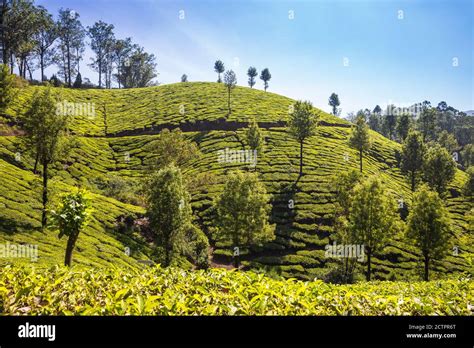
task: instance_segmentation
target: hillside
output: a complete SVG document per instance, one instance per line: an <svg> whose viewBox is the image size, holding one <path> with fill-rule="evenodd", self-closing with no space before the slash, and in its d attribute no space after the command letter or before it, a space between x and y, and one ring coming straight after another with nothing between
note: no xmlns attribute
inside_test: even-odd
<svg viewBox="0 0 474 348"><path fill-rule="evenodd" d="M245 264L254 267L271 267L283 276L310 279L320 276L322 267L327 261L324 257L324 246L331 242L333 203L332 177L340 171L358 167L357 153L346 144L351 124L334 116L321 112L321 122L317 134L305 143L305 175L298 180L299 146L289 135L284 126L292 100L282 96L238 86L232 93L232 113L228 116L225 86L215 83L180 83L148 88L124 90L91 90L57 89L63 100L76 103L88 103L94 107L95 115L74 115L70 133L75 135L76 146L55 172L52 182L55 190L62 191L78 185L86 187L95 193L93 221L79 239L74 256L75 262L84 265L102 265L119 264L135 266L136 260L153 258L152 251L141 236L118 232L117 221L120 216L144 214L143 208L105 197L97 186L97 180L114 174L133 182L142 177L145 160L151 156L144 147L156 137L161 129L179 127L198 144L203 154L185 169L191 176L201 172L213 173L216 178L215 183L199 186L192 196L193 207L205 232L210 233L210 208L212 200L223 187L226 171L232 168L248 168L241 164L217 163L217 152L226 148L242 150L244 129L250 116L256 118L266 138L266 147L263 157L258 158L257 168L273 199L272 221L277 224L276 240L250 252L245 258ZM38 232L41 205L39 178L32 174L33 160L25 156L21 143L21 131L14 118L0 120L0 242L38 243L40 255L39 264L47 266L61 263L65 242L57 239L56 234ZM408 185L398 169L396 153L401 146L372 131L373 145L364 163L364 173L378 175L391 189L395 197L409 203L411 195ZM404 279L419 273L420 257L412 246L399 240L394 242L373 260L375 276L379 278ZM450 196L446 203L451 214L454 239L463 255L474 253L473 237L467 226L468 214L472 206L460 196L460 189L466 178L463 172L457 171L455 179L449 189ZM436 275L467 270L466 260L461 256L450 255L443 261L434 262ZM35 90L43 87L29 87L20 90L17 102L6 113L13 115L23 113ZM230 249L218 242L215 246L215 261L219 263L229 262ZM126 246L132 250L131 258L124 253ZM296 206L290 210L287 202L292 199Z"/></svg>

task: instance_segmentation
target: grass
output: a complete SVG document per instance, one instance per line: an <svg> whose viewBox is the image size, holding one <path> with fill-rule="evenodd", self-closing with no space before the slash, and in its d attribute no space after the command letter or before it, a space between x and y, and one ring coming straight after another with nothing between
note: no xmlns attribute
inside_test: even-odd
<svg viewBox="0 0 474 348"><path fill-rule="evenodd" d="M79 239L75 259L80 264L108 265L116 263L134 265L137 258L152 258L152 252L139 236L117 236L116 223L118 217L129 212L143 214L143 208L122 203L108 197L97 187L97 181L113 175L139 183L145 168L144 164L153 154L146 152L146 145L157 137L160 129L179 125L186 130L185 135L198 144L203 156L192 161L184 170L191 178L202 172L212 174L215 181L198 186L192 193L192 204L197 220L211 238L212 214L211 203L224 186L227 171L236 168L247 170L246 164L217 163L217 151L227 148L242 149L245 144L244 127L249 117L254 116L264 129L266 144L264 153L259 155L257 167L260 177L273 197L272 221L277 224L275 240L247 254L245 264L253 266L271 266L283 276L312 280L325 263L324 246L332 241L333 188L332 177L343 170L358 169L357 152L347 146L347 140L351 130L347 122L321 111L322 122L316 134L305 142L304 175L298 179L299 147L279 122L286 121L289 107L294 101L283 96L237 86L232 95L232 114L227 113L225 87L216 83L179 83L164 86L127 90L86 90L58 89L57 94L69 102L94 103L96 117L74 116L71 126L75 144L70 154L53 171L53 185L58 192L70 190L74 186L84 186L94 194L95 210L93 222ZM0 242L10 240L18 243L36 241L40 246L40 265L47 267L62 262L65 241L58 241L55 232L45 234L37 231L41 206L39 177L32 175L33 162L21 144L21 136L0 136L0 222ZM458 170L445 202L452 217L453 244L461 247L462 254L434 261L434 277L443 277L447 274L470 271L464 257L474 255L474 240L467 223L472 204L459 194L467 175ZM401 146L372 131L373 145L364 160L364 175L376 175L384 181L394 199L403 199L408 205L412 197L408 183L398 169L396 152L401 150ZM404 279L408 273L413 280L421 266L419 253L399 235L385 250L373 259L375 277L381 279ZM29 87L20 91L18 100L8 111L9 115L23 113L35 90L43 87ZM229 258L229 248L213 240L216 251L224 260ZM18 132L18 127L0 120L2 134ZM126 245L132 245L132 258L126 257L123 251ZM290 199L294 201L294 209L288 207Z"/></svg>

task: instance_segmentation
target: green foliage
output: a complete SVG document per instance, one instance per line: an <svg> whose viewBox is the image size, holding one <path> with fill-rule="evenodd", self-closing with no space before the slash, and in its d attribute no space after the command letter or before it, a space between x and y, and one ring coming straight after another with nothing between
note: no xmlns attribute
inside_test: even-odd
<svg viewBox="0 0 474 348"><path fill-rule="evenodd" d="M403 114L398 118L397 123L397 132L399 136L401 141L405 141L411 126L411 120L410 115L406 114Z"/></svg>
<svg viewBox="0 0 474 348"><path fill-rule="evenodd" d="M214 70L217 74L218 72L218 78L217 82L220 83L222 82L220 75L222 73L225 71L225 67L223 62L221 60L217 60L214 65Z"/></svg>
<svg viewBox="0 0 474 348"><path fill-rule="evenodd" d="M332 107L333 111L333 115L337 116L338 112L338 107L340 104L339 98L337 94L333 92L329 98L329 102L328 102L331 107Z"/></svg>
<svg viewBox="0 0 474 348"><path fill-rule="evenodd" d="M315 134L315 133L319 118L319 113L315 111L312 105L309 101L297 101L293 107L293 112L290 112L288 124L288 128L289 132L300 144L300 176L303 172L303 143L306 139Z"/></svg>
<svg viewBox="0 0 474 348"><path fill-rule="evenodd" d="M389 195L387 195L387 191L379 179L373 176L358 184L354 189L349 212L349 221L352 238L356 243L364 245L368 259L367 279L370 280L371 274L371 256L381 248L385 246L392 236L396 233L398 227L398 221L397 208L394 199Z"/></svg>
<svg viewBox="0 0 474 348"><path fill-rule="evenodd" d="M249 87L252 89L256 82L255 79L258 75L257 69L254 67L249 67L248 71L247 72L248 78L249 76L248 83Z"/></svg>
<svg viewBox="0 0 474 348"><path fill-rule="evenodd" d="M474 144L467 144L461 152L461 158L464 168L467 168L474 165Z"/></svg>
<svg viewBox="0 0 474 348"><path fill-rule="evenodd" d="M14 86L14 76L10 72L9 67L5 64L0 64L0 113L4 113L14 97L15 92L13 88Z"/></svg>
<svg viewBox="0 0 474 348"><path fill-rule="evenodd" d="M401 165L401 172L408 176L411 184L411 190L415 192L415 188L418 177L419 172L421 172L423 164L423 158L425 150L425 146L422 137L421 133L413 130L410 130L403 144L402 150Z"/></svg>
<svg viewBox="0 0 474 348"><path fill-rule="evenodd" d="M184 238L186 242L184 248L184 254L190 257L193 264L195 264L198 269L205 269L209 268L210 264L210 248L209 241L207 237L201 229L194 225L192 225L186 229Z"/></svg>
<svg viewBox="0 0 474 348"><path fill-rule="evenodd" d="M268 87L268 83L272 77L268 68L264 68L261 73L260 78L264 83L264 90L266 91Z"/></svg>
<svg viewBox="0 0 474 348"><path fill-rule="evenodd" d="M229 174L223 191L214 203L217 215L215 223L219 230L219 237L225 240L232 242L235 247L256 245L274 239L274 232L275 226L270 224L268 218L271 208L269 203L270 197L267 193L265 187L258 179L257 173L244 173L240 171L234 171Z"/></svg>
<svg viewBox="0 0 474 348"><path fill-rule="evenodd" d="M336 285L326 284L321 281L307 282L288 280L274 280L252 272L231 272L220 269L205 271L184 271L180 269L158 267L134 271L125 271L117 268L80 270L55 267L47 270L6 266L0 274L0 312L5 315L191 315L384 315L473 315L469 305L473 303L474 285L469 279L435 281L431 282L378 282L349 285Z"/></svg>
<svg viewBox="0 0 474 348"><path fill-rule="evenodd" d="M420 116L417 122L418 123L418 127L423 137L423 141L428 141L436 139L435 138L436 122L436 108L424 108L422 111Z"/></svg>
<svg viewBox="0 0 474 348"><path fill-rule="evenodd" d="M228 105L229 115L231 112L231 92L234 87L235 89L235 87L237 83L237 79L235 73L231 70L225 72L224 77L224 83L227 89L228 93Z"/></svg>
<svg viewBox="0 0 474 348"><path fill-rule="evenodd" d="M436 192L430 191L426 185L422 185L414 194L412 206L408 218L406 235L409 241L414 243L421 252L424 258L425 266L425 281L429 280L428 269L429 271L429 262L434 258L440 258L450 249L448 244L450 233L448 214L443 202Z"/></svg>
<svg viewBox="0 0 474 348"><path fill-rule="evenodd" d="M450 133L445 130L444 130L439 133L437 141L443 147L451 154L456 150L459 146L455 137L452 133Z"/></svg>
<svg viewBox="0 0 474 348"><path fill-rule="evenodd" d="M181 82L186 83L184 82L188 82L188 76L185 74L184 73L181 77Z"/></svg>
<svg viewBox="0 0 474 348"><path fill-rule="evenodd" d="M155 243L165 250L164 265L169 266L184 239L184 232L191 222L192 209L189 202L190 198L189 194L186 190L185 182L182 177L180 169L171 164L151 175L148 179L145 185L145 192L147 204L147 215L149 216L150 226L154 233Z"/></svg>
<svg viewBox="0 0 474 348"><path fill-rule="evenodd" d="M466 173L468 174L468 178L464 186L464 194L467 196L473 196L474 194L474 166L470 166L467 170Z"/></svg>
<svg viewBox="0 0 474 348"><path fill-rule="evenodd" d="M423 164L423 177L430 187L435 190L441 195L445 192L447 185L454 179L456 164L450 154L443 148L437 144L435 144L428 148L424 157Z"/></svg>
<svg viewBox="0 0 474 348"><path fill-rule="evenodd" d="M335 200L338 206L338 210L340 210L343 215L347 215L349 211L352 196L354 187L359 183L361 179L361 175L358 171L354 170L350 170L338 173L334 178L335 197Z"/></svg>
<svg viewBox="0 0 474 348"><path fill-rule="evenodd" d="M72 253L79 235L85 224L90 213L89 209L90 207L90 203L85 191L78 190L77 192L63 195L61 202L57 210L51 212L52 215L53 225L59 229L59 236L60 240L64 235L68 237L65 260L65 265L70 267L72 259Z"/></svg>
<svg viewBox="0 0 474 348"><path fill-rule="evenodd" d="M196 160L201 156L199 149L195 143L186 139L180 129L178 128L171 131L164 129L160 132L159 138L151 142L147 145L146 149L152 156L147 160L147 164L152 168L157 169L161 169L172 164L173 164L179 167L183 167L191 161Z"/></svg>
<svg viewBox="0 0 474 348"><path fill-rule="evenodd" d="M254 117L249 123L249 125L246 132L246 137L247 143L251 150L256 150L259 156L263 155L264 145L264 139L261 131Z"/></svg>
<svg viewBox="0 0 474 348"><path fill-rule="evenodd" d="M356 119L355 128L354 126L351 135L349 139L349 145L354 148L359 152L360 172L362 172L363 168L363 155L364 151L368 151L371 146L371 142L370 138L369 129L365 121L365 119L362 115L358 115Z"/></svg>

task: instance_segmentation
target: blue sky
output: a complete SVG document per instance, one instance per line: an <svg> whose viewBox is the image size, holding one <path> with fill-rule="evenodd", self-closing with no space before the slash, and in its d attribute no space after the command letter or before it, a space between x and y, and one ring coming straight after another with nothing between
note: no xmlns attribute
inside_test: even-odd
<svg viewBox="0 0 474 348"><path fill-rule="evenodd" d="M254 65L260 71L267 66L272 74L269 91L298 99L311 100L315 106L330 111L327 101L330 94L335 91L341 99L342 115L362 108L391 103L402 106L429 99L434 105L442 100L461 110L474 109L474 22L473 0L455 0L367 1L351 0L341 1L217 0L194 0L182 1L160 0L36 0L36 4L45 6L55 16L59 8L69 8L79 12L83 26L89 26L99 19L115 25L116 38L132 37L133 41L145 47L146 51L156 54L159 74L158 81L164 84L178 82L182 74L186 73L191 81L216 81L216 75L213 71L213 62L220 58L227 68L236 71L239 86L247 84L246 69ZM97 83L98 75L87 66L93 53L88 50L81 68L82 75ZM256 88L263 89L262 81L258 80ZM52 67L46 71L49 75L58 68Z"/></svg>

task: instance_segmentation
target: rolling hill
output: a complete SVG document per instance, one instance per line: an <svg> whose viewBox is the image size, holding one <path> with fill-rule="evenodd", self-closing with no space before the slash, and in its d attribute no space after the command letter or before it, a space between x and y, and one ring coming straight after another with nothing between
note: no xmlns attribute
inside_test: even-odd
<svg viewBox="0 0 474 348"><path fill-rule="evenodd" d="M174 84L140 89L98 90L54 89L67 102L81 103L94 113L74 115L70 128L75 144L69 155L55 170L51 181L54 192L65 191L77 186L84 186L94 193L93 220L79 238L73 262L83 265L106 266L118 264L134 268L139 260L153 259L153 251L142 235L121 231L119 220L129 215L140 217L145 211L141 206L123 203L105 195L96 182L114 175L136 184L143 175L146 161L152 156L145 148L165 128L181 128L187 137L197 143L203 155L190 163L184 170L190 177L203 172L214 174L213 182L197 187L192 193L192 206L198 221L213 242L215 263L230 262L230 248L211 239L211 201L222 189L228 170L235 168L247 169L249 165L233 163L219 163L216 158L219 150L244 148L244 132L250 117L255 117L263 131L266 141L264 154L258 158L257 170L272 196L272 221L277 224L276 239L262 247L247 251L243 263L250 267L271 269L285 277L312 279L319 276L328 260L324 258L324 246L331 242L334 191L331 182L333 175L350 168L358 169L358 154L346 144L352 126L346 121L322 112L317 134L305 143L305 175L298 179L299 145L286 131L285 122L294 100L275 94L238 86L232 93L232 113L228 115L226 93L223 84L195 82ZM39 231L41 207L39 177L32 174L33 160L27 156L21 142L22 131L14 117L0 119L0 242L35 243L39 245L39 265L48 266L62 262L65 240L58 240L56 233ZM446 204L451 215L454 243L461 252L434 263L435 274L440 277L448 273L469 270L464 256L474 254L474 240L467 223L473 205L461 195L461 188L466 178L465 173L458 170L450 188ZM409 187L398 167L400 145L372 131L373 145L364 161L364 174L378 176L387 184L395 198L409 204L411 197ZM381 279L413 279L421 269L421 257L413 247L399 237L373 259L374 276ZM7 115L18 115L25 111L34 92L42 87L27 87L20 90L16 101L7 111ZM123 251L128 247L131 251L130 257ZM289 208L289 200L293 200L294 208Z"/></svg>

